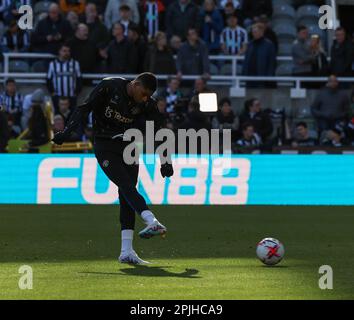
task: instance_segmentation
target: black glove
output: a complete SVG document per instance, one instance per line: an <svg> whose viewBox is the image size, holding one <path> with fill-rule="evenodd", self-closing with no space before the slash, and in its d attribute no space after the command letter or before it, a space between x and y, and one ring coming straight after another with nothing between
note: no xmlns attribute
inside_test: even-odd
<svg viewBox="0 0 354 320"><path fill-rule="evenodd" d="M62 145L65 140L67 139L68 135L65 131L60 131L55 134L53 139L52 140L55 144Z"/></svg>
<svg viewBox="0 0 354 320"><path fill-rule="evenodd" d="M173 174L174 173L172 164L166 163L164 164L162 164L160 170L161 174L163 178L167 177L171 177Z"/></svg>

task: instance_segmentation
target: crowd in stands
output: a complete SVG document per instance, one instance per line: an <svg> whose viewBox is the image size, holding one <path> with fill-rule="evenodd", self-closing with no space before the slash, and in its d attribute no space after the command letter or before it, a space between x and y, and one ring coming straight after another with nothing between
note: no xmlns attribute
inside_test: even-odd
<svg viewBox="0 0 354 320"><path fill-rule="evenodd" d="M3 24L0 52L34 52L56 54L56 58L48 63L46 59L33 61L31 70L47 72L47 85L54 116L49 122L46 118L46 111L43 107L48 101L46 94L40 89L24 97L17 91L15 79L7 79L4 92L0 96L0 152L4 151L8 139L18 137L26 128L34 146L50 140L48 127L53 126L54 132L62 130L77 102L77 98L83 86L93 84L82 78L82 73L136 74L144 71L170 75L166 83L160 83L160 88L156 95L161 112L165 115L167 126L172 129L185 128L232 129L235 148L247 146L267 148L275 144L286 144L295 146L316 145L353 145L354 129L354 117L352 113L353 96L347 96L340 88L350 89L337 81L337 77L353 76L353 40L342 26L335 31L335 40L329 53L325 51L321 36L309 32L308 27L301 24L297 26L297 38L292 47L291 53L294 64L292 74L296 76L329 76L329 81L313 102L311 109L318 130L312 132L305 121L297 123L293 131L288 128L285 115L281 115L281 130L274 135L275 129L272 122L274 116L271 110L264 110L261 101L256 98L247 99L242 114L235 114L230 100L226 97L220 100L218 113L212 115L200 112L198 102L194 97L200 93L213 91L207 85L211 72L211 62L208 55L233 55L244 56L244 60L238 67L246 76L274 76L279 45L277 35L272 28L271 21L274 8L272 0L89 0L60 0L51 2L28 0L0 0L0 13ZM17 23L19 16L18 5L31 4L36 15L33 30L21 30ZM91 140L92 130L90 123L71 140ZM275 87L274 82L248 82L247 87ZM295 7L314 3L320 5L323 1L294 0ZM200 76L193 84L184 80L183 75L196 75ZM219 62L217 68L232 68L225 62ZM320 84L310 83L305 86L320 88Z"/></svg>

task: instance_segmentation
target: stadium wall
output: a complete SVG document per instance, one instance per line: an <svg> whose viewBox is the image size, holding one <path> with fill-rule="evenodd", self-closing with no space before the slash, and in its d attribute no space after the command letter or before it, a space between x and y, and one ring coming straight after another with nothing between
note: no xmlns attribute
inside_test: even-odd
<svg viewBox="0 0 354 320"><path fill-rule="evenodd" d="M194 156L179 156L174 159L175 174L172 179L164 179L160 176L158 161L153 155L140 157L140 173L138 187L148 202L155 204L195 204L216 205L220 204L253 205L354 205L354 155L243 155L221 156L212 155ZM98 165L93 154L28 154L24 155L4 154L0 156L0 203L17 204L107 204L118 203L116 186L108 180Z"/></svg>

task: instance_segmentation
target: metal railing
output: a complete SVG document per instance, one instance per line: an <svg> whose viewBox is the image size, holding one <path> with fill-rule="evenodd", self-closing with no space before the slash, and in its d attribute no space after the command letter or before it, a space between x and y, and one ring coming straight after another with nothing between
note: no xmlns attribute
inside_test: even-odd
<svg viewBox="0 0 354 320"><path fill-rule="evenodd" d="M212 75L209 84L217 86L220 85L224 86L227 85L231 87L230 92L230 96L245 96L244 85L247 82L276 82L280 85L290 87L293 92L302 93L301 84L305 82L324 82L328 81L328 77L307 77L277 76L267 77L241 76L237 75L237 63L245 58L242 56L225 56L210 56L210 61L231 61L232 67L232 75ZM35 73L9 72L9 61L13 58L23 58L36 59L41 58L48 59L52 59L56 56L50 54L28 53L4 53L4 72L0 74L0 79L14 78L20 83L39 83L44 84L46 81L46 73ZM116 74L94 73L83 73L83 79L100 80L105 77L123 76L129 79L136 77L136 74ZM184 75L182 80L194 80L200 77L200 75ZM354 83L354 77L349 78L339 78L339 82ZM277 61L292 61L292 57L277 57ZM158 80L167 80L170 75L157 75ZM291 97L301 97L295 94Z"/></svg>

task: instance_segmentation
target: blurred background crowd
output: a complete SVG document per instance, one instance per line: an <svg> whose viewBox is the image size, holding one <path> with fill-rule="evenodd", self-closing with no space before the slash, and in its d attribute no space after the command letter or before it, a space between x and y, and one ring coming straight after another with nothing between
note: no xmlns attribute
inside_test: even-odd
<svg viewBox="0 0 354 320"><path fill-rule="evenodd" d="M15 59L10 66L10 72L46 72L47 88L39 88L23 95L14 78L7 78L0 94L0 152L5 152L9 140L21 137L30 141L29 147L41 146L49 142L53 133L63 129L78 101L84 87L92 87L94 83L81 75L89 73L134 74L146 71L169 76L167 81L159 81L159 90L155 93L160 111L164 114L168 128L173 129L232 129L232 140L235 153L246 147L271 150L273 146L354 146L354 96L352 83L338 81L338 77L353 77L354 49L352 31L344 27L338 27L333 34L335 40L329 46L325 31L318 28L318 15L313 10L325 2L316 0L256 0L60 0L56 1L0 0L0 31L1 39L0 60L3 53L29 52L54 54L54 59ZM198 93L216 92L209 82L213 75L231 74L233 66L237 69L236 73L251 77L284 75L306 77L328 77L327 83L307 82L302 85L306 88L318 90L309 105L310 115L315 126L310 126L305 120L290 121L288 113L279 109L265 108L259 96L249 97L239 106L235 107L234 102L226 96L219 96L219 110L214 113L203 113L199 110ZM33 30L22 30L18 27L19 7L26 4L31 5L35 14ZM89 118L79 131L72 136L72 141L90 141L92 137L92 119ZM238 56L243 57L235 66L225 60L211 60L209 55ZM277 88L277 83L257 81L245 84L250 88ZM291 56L291 63L278 65L276 59L280 56ZM184 80L186 75L198 75L198 79L191 81Z"/></svg>

